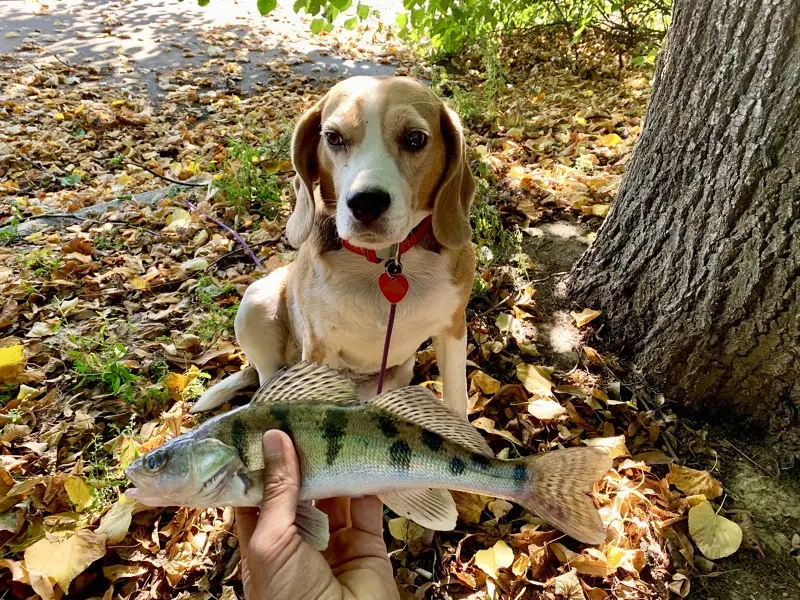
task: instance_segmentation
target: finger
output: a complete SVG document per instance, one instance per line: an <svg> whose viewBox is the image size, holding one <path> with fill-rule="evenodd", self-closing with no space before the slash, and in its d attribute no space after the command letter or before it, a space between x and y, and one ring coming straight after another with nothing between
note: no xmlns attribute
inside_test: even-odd
<svg viewBox="0 0 800 600"><path fill-rule="evenodd" d="M251 538L256 526L259 512L257 508L251 507L236 507L234 510L235 514L236 532L238 537L241 556L246 559Z"/></svg>
<svg viewBox="0 0 800 600"><path fill-rule="evenodd" d="M263 547L269 548L286 539L287 532L294 529L300 484L298 459L291 439L284 432L277 430L270 430L263 435L263 443L265 470L263 498L257 523L253 535Z"/></svg>
<svg viewBox="0 0 800 600"><path fill-rule="evenodd" d="M382 537L383 527L383 503L375 496L366 496L364 497L351 500L350 508L350 512L353 528Z"/></svg>
<svg viewBox="0 0 800 600"><path fill-rule="evenodd" d="M345 497L343 498L336 498L320 500L315 503L315 506L327 514L329 521L329 531L334 532L350 526L350 499Z"/></svg>

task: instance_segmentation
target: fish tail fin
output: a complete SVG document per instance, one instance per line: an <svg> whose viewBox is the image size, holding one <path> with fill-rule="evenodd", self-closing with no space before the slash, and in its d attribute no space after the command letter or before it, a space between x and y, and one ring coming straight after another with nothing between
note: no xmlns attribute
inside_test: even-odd
<svg viewBox="0 0 800 600"><path fill-rule="evenodd" d="M541 517L571 537L588 544L601 544L607 535L600 515L588 493L592 491L593 485L612 467L612 460L604 449L591 447L583 447L554 451L514 461L526 467L528 484L516 499L517 503Z"/></svg>
<svg viewBox="0 0 800 600"><path fill-rule="evenodd" d="M206 390L190 409L189 413L195 413L210 410L221 405L235 397L238 391L259 383L259 376L257 370L251 365L242 370L237 372L227 377L217 384Z"/></svg>

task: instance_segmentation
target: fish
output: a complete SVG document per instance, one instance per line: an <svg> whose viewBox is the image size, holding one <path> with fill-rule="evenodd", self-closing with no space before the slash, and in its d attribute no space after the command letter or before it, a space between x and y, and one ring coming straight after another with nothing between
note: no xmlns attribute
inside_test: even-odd
<svg viewBox="0 0 800 600"><path fill-rule="evenodd" d="M250 403L214 417L136 459L124 472L134 486L124 493L146 506L184 506L200 508L260 505L265 474L262 438L266 430L280 429L291 437L299 459L301 482L296 524L301 537L319 550L328 546L328 517L313 505L313 501L327 498L377 495L393 512L431 530L448 531L456 527L458 513L450 490L481 494L513 501L580 542L599 545L607 535L598 511L588 493L613 464L606 450L594 447L567 448L516 459L497 459L487 442L473 425L424 386L408 386L361 401L354 383L337 370L305 361L278 372L255 393Z"/></svg>

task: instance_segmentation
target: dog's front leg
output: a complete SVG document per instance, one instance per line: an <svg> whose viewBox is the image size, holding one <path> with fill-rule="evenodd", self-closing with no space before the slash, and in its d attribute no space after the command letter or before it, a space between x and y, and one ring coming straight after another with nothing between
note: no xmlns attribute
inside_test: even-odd
<svg viewBox="0 0 800 600"><path fill-rule="evenodd" d="M335 369L340 368L340 353L338 348L333 348L325 344L321 336L317 336L309 325L306 323L305 334L303 338L302 357L303 361L319 364L328 366Z"/></svg>
<svg viewBox="0 0 800 600"><path fill-rule="evenodd" d="M462 313L460 320L455 324L432 338L437 361L443 384L443 400L460 414L467 415L468 403L466 376L466 346L467 340L465 318Z"/></svg>

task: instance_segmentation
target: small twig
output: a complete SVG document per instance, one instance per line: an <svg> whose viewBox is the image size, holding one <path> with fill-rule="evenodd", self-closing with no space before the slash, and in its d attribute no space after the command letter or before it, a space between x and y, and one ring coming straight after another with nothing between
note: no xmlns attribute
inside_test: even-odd
<svg viewBox="0 0 800 600"><path fill-rule="evenodd" d="M78 67L69 63L64 60L60 58L58 54L53 54L54 58L59 62L67 67L71 69L77 69Z"/></svg>
<svg viewBox="0 0 800 600"><path fill-rule="evenodd" d="M169 177L159 173L147 166L129 158L124 159L129 163L145 171L170 183L183 186L194 187L207 187L210 181L207 181L203 183L198 183L182 181L175 179Z"/></svg>
<svg viewBox="0 0 800 600"><path fill-rule="evenodd" d="M758 463L753 459L728 440L725 438L724 442L752 464L761 470L762 472L766 473L770 472L767 469Z"/></svg>
<svg viewBox="0 0 800 600"><path fill-rule="evenodd" d="M195 205L188 201L184 201L192 212L197 212L207 219L213 222L231 234L234 238L245 250L256 265L262 270L264 270L263 264L261 262L241 235L223 222L205 213Z"/></svg>

